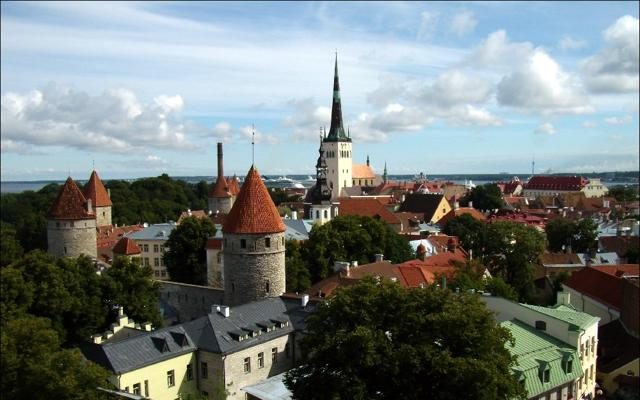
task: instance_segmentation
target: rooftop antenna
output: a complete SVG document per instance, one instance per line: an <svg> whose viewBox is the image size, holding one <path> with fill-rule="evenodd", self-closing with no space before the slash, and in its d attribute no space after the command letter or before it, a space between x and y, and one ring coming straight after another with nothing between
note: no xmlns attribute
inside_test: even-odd
<svg viewBox="0 0 640 400"><path fill-rule="evenodd" d="M252 125L252 143L251 141L252 147L252 166L254 165L254 161L255 145L255 127L253 123Z"/></svg>
<svg viewBox="0 0 640 400"><path fill-rule="evenodd" d="M92 161L93 167L94 172L95 170L95 159L93 159Z"/></svg>

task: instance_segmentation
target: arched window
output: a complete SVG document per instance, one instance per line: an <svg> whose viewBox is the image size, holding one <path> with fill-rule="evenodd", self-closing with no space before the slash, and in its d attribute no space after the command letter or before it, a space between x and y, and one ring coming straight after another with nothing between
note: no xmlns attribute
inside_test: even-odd
<svg viewBox="0 0 640 400"><path fill-rule="evenodd" d="M245 247L246 249L246 241L245 239L241 239L240 242L240 247L244 249Z"/></svg>
<svg viewBox="0 0 640 400"><path fill-rule="evenodd" d="M316 219L319 219L320 217L319 211L317 210L316 209L315 216L316 214Z"/></svg>
<svg viewBox="0 0 640 400"><path fill-rule="evenodd" d="M265 247L269 248L271 247L271 243L270 238L266 237L268 238L265 238Z"/></svg>
<svg viewBox="0 0 640 400"><path fill-rule="evenodd" d="M328 218L328 211L326 210L324 210L324 217L325 219Z"/></svg>

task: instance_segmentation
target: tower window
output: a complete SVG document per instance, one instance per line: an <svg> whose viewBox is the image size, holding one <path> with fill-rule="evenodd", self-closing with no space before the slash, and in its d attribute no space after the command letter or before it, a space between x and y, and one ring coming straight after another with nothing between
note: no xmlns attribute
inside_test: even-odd
<svg viewBox="0 0 640 400"><path fill-rule="evenodd" d="M270 284L269 280L266 280L265 283L265 289L266 293L269 293L270 291Z"/></svg>
<svg viewBox="0 0 640 400"><path fill-rule="evenodd" d="M271 246L270 238L265 238L265 247L270 248Z"/></svg>
<svg viewBox="0 0 640 400"><path fill-rule="evenodd" d="M245 239L241 239L240 242L240 247L244 249L245 247L246 249L246 241Z"/></svg>
<svg viewBox="0 0 640 400"><path fill-rule="evenodd" d="M234 292L235 292L235 284L233 281L231 284L231 291Z"/></svg>
<svg viewBox="0 0 640 400"><path fill-rule="evenodd" d="M319 213L319 211L317 210L315 211L316 219L319 219L320 218Z"/></svg>
<svg viewBox="0 0 640 400"><path fill-rule="evenodd" d="M328 211L326 210L324 210L323 214L324 212L324 217L325 219L328 218Z"/></svg>

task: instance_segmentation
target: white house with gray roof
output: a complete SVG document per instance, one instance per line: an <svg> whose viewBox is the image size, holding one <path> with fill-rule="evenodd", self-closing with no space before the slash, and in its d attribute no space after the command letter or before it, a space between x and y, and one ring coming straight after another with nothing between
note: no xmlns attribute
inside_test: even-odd
<svg viewBox="0 0 640 400"><path fill-rule="evenodd" d="M165 243L168 239L171 233L177 226L175 222L156 224L147 226L142 230L130 234L128 237L134 241L141 251L140 257L142 265L149 266L153 269L153 278L157 280L168 280L169 276L163 259L163 255L165 251Z"/></svg>
<svg viewBox="0 0 640 400"><path fill-rule="evenodd" d="M310 305L303 306L300 300L276 297L262 300L230 308L222 305L213 305L211 313L195 320L170 327L120 338L116 340L86 345L83 350L87 358L107 368L112 374L111 381L117 389L160 400L171 400L188 393L200 393L211 399L219 399L222 393L227 393L227 399L245 399L245 394L241 389L282 373L294 366L298 357L296 342L304 328L304 320L314 308Z"/></svg>

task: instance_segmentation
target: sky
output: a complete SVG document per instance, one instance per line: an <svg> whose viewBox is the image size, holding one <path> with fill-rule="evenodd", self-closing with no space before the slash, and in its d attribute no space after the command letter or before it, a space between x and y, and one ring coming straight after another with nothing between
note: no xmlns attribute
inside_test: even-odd
<svg viewBox="0 0 640 400"><path fill-rule="evenodd" d="M254 163L262 175L314 174L321 127L329 127L334 63L337 51L344 123L352 136L354 163L364 163L368 155L377 174L387 165L390 174L530 173L535 158L535 173L558 172L574 173L639 170L639 37L638 2L475 2L1 2L1 180L87 179L94 167L104 180L156 176L216 176L216 142L224 142L225 174L244 176L252 164L252 135L255 131Z"/></svg>

